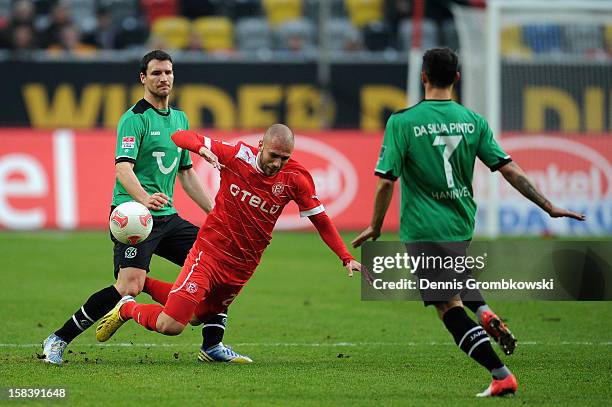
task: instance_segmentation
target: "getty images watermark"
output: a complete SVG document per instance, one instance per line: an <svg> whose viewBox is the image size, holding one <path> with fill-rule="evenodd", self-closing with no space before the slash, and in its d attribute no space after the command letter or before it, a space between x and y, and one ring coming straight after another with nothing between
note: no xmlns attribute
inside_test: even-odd
<svg viewBox="0 0 612 407"><path fill-rule="evenodd" d="M362 300L411 300L444 301L458 294L465 301L478 300L478 290L492 300L612 300L612 256L611 243L603 241L525 241L467 242L420 242L412 243L390 242L369 242L362 247L362 261L367 270L362 279Z"/></svg>

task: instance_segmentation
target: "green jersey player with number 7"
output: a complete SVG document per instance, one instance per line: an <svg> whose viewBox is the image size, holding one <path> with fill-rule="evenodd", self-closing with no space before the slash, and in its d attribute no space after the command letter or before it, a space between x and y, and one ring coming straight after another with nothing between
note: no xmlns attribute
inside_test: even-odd
<svg viewBox="0 0 612 407"><path fill-rule="evenodd" d="M567 217L584 221L584 216L555 206L533 185L522 170L498 144L484 118L450 99L452 90L459 77L457 56L450 48L428 50L424 55L421 78L425 88L425 99L412 107L393 114L388 121L375 173L379 178L375 197L374 212L370 227L363 231L352 243L355 248L370 238L375 240L379 237L384 218L393 194L394 182L401 177L402 196L400 224L400 237L409 251L434 253L438 256L465 256L474 231L476 204L473 198L472 180L476 156L492 171L499 170L507 181L527 198L543 209L552 217ZM514 351L516 340L502 321L488 306L478 290L472 290L443 291L444 297L432 298L430 292L421 289L421 295L426 305L434 305L440 318L460 349L492 373L493 382L479 397L498 396L516 392L518 385L515 377L501 361L491 346L487 334L496 340L507 355ZM464 305L475 313L482 327L476 324L465 312ZM434 270L444 274L447 270Z"/></svg>

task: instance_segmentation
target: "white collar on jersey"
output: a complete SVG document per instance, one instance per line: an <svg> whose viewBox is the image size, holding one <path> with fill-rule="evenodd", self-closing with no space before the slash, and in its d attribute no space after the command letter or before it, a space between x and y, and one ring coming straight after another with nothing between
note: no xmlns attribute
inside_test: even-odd
<svg viewBox="0 0 612 407"><path fill-rule="evenodd" d="M259 165L259 162L260 152L258 152L255 161L255 169L260 173L265 174L263 170Z"/></svg>

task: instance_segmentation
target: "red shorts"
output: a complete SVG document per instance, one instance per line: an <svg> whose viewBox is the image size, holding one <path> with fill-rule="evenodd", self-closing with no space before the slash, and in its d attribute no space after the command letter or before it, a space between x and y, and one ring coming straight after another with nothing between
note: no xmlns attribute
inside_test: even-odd
<svg viewBox="0 0 612 407"><path fill-rule="evenodd" d="M245 285L227 282L220 276L229 275L232 271L210 256L206 256L203 251L194 246L189 253L182 269L171 290L163 312L182 324L186 325L192 318L194 314L201 321L205 321L209 317L220 313L224 313Z"/></svg>

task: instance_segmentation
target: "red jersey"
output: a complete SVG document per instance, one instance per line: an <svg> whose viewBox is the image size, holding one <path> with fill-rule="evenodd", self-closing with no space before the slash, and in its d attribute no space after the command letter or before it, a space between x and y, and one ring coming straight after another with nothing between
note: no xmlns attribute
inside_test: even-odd
<svg viewBox="0 0 612 407"><path fill-rule="evenodd" d="M215 199L215 206L200 229L196 244L205 254L214 256L217 260L236 268L231 280L248 280L257 266L265 249L271 241L273 228L285 206L291 201L296 201L302 217L312 216L324 212L324 207L317 197L312 177L302 165L292 159L274 176L266 176L258 166L257 161L258 149L241 142L234 145L204 137L204 145L218 157L220 163L224 165L220 172L221 179L220 188Z"/></svg>

